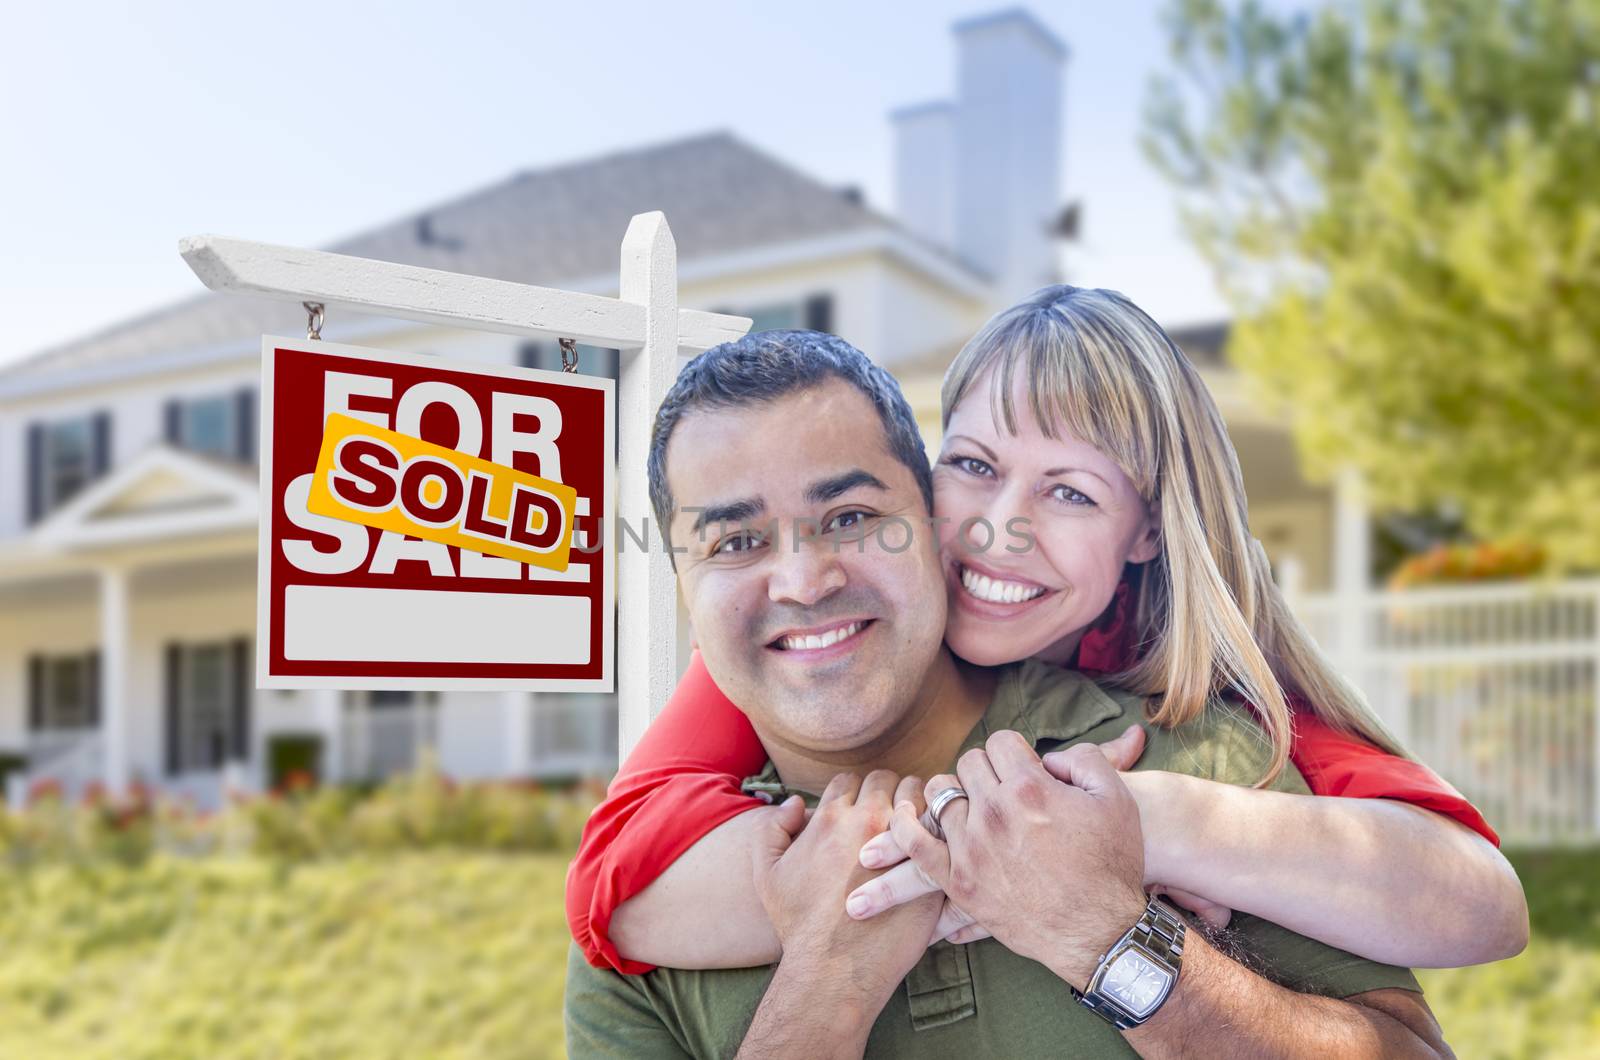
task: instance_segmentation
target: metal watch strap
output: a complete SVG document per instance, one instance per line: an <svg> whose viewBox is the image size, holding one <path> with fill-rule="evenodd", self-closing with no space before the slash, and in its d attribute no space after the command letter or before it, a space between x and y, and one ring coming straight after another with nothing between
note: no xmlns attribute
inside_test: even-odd
<svg viewBox="0 0 1600 1060"><path fill-rule="evenodd" d="M1127 1030L1146 1022L1160 1006L1142 1018L1133 1017L1113 1001L1093 988L1102 968L1131 942L1136 943L1174 974L1174 987L1181 968L1181 959L1187 926L1178 914L1158 898L1151 896L1144 912L1134 926L1101 956L1090 982L1090 991L1078 995L1081 1003L1116 1026L1118 1030Z"/></svg>

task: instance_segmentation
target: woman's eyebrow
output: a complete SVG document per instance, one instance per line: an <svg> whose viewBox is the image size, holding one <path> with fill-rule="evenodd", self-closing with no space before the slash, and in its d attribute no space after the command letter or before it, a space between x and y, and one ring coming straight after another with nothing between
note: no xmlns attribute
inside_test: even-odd
<svg viewBox="0 0 1600 1060"><path fill-rule="evenodd" d="M1098 473L1088 468L1063 467L1049 469L1043 472L1044 477L1057 477L1071 473L1083 473L1095 478L1106 485L1108 489L1112 489L1111 483Z"/></svg>
<svg viewBox="0 0 1600 1060"><path fill-rule="evenodd" d="M957 434L947 436L948 440L962 439L981 450L988 458L992 462L997 462L998 459L993 450L977 440L969 436Z"/></svg>

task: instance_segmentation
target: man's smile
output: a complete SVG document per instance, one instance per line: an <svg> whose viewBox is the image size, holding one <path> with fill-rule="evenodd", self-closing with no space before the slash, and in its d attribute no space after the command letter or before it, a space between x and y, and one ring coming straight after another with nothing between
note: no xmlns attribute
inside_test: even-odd
<svg viewBox="0 0 1600 1060"><path fill-rule="evenodd" d="M861 644L861 635L873 626L877 620L868 618L853 618L833 622L822 626L786 630L766 644L769 650L780 652L792 660L808 662L836 658L853 651Z"/></svg>

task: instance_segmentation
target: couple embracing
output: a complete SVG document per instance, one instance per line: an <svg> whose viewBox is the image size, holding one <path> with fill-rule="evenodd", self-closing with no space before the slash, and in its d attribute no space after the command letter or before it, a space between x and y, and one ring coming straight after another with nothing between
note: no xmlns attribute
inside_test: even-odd
<svg viewBox="0 0 1600 1060"><path fill-rule="evenodd" d="M567 1046L573 1056L672 1056L1449 1055L1409 967L1494 961L1522 949L1528 928L1521 889L1478 812L1393 742L1356 692L1328 666L1287 608L1249 526L1238 462L1214 404L1191 364L1150 317L1115 292L1052 286L996 316L960 353L943 383L943 448L931 469L914 418L894 379L840 339L809 331L764 332L709 350L686 367L657 412L648 473L700 650L667 707L629 758L588 826L568 881Z"/></svg>

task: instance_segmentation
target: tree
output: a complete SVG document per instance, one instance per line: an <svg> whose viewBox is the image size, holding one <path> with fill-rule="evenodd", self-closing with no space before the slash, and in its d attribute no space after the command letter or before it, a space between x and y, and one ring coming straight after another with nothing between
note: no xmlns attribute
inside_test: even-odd
<svg viewBox="0 0 1600 1060"><path fill-rule="evenodd" d="M1324 481L1343 463L1360 468L1376 503L1407 511L1452 506L1478 537L1536 539L1560 568L1600 568L1600 0L1378 0L1287 15L1210 0L1179 0L1165 13L1175 74L1155 81L1147 98L1144 145L1150 158L1179 189L1184 223L1238 317L1229 349L1235 363L1289 409L1307 474Z"/></svg>

